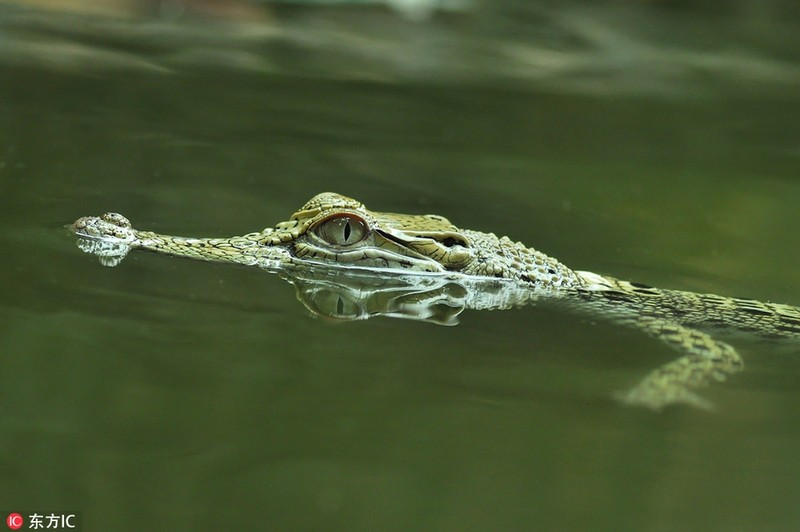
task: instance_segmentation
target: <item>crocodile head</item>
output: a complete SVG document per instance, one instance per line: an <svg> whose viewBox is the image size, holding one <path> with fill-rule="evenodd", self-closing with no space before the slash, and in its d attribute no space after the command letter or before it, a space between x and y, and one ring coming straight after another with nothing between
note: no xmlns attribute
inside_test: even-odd
<svg viewBox="0 0 800 532"><path fill-rule="evenodd" d="M494 234L456 228L447 218L436 215L410 215L369 211L360 201L334 193L322 193L314 197L287 221L264 233L260 243L266 245L288 244L292 255L297 259L333 265L360 267L372 270L405 270L435 272L454 272L476 277L506 278L543 288L557 288L573 286L583 283L575 273L555 259L506 237L498 237Z"/></svg>
<svg viewBox="0 0 800 532"><path fill-rule="evenodd" d="M261 246L286 246L295 260L332 265L358 267L373 269L386 269L436 272L461 270L472 258L469 238L445 218L437 215L408 215L369 211L360 201L330 192L316 195L286 221L264 231L258 241Z"/></svg>

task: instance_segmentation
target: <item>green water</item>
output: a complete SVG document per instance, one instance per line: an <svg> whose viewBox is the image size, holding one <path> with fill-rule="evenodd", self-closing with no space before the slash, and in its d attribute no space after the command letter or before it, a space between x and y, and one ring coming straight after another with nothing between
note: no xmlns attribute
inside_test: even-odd
<svg viewBox="0 0 800 532"><path fill-rule="evenodd" d="M793 90L716 91L683 94L563 92L534 84L369 80L367 76L319 77L210 68L161 72L67 69L9 62L0 76L0 250L4 259L0 296L0 506L6 510L81 511L86 530L270 529L281 530L785 530L800 527L800 345L740 340L747 371L701 393L717 406L712 413L677 407L658 413L625 408L611 398L676 353L639 333L547 308L464 313L457 328L384 318L336 325L313 317L295 300L293 288L268 272L133 253L117 268L105 268L79 250L63 226L82 215L121 211L139 228L194 236L237 235L275 224L317 192L331 190L357 197L376 210L443 214L460 226L510 235L575 267L667 287L800 304L800 164L800 98Z"/></svg>

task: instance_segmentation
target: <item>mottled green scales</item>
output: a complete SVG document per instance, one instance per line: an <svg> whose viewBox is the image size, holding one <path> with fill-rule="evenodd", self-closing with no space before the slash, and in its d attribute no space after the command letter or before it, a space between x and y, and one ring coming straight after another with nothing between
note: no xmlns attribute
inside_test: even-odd
<svg viewBox="0 0 800 532"><path fill-rule="evenodd" d="M135 230L124 216L114 213L78 219L72 226L83 249L99 255L105 265L115 265L133 248L192 259L254 265L287 273L305 304L315 312L343 317L350 306L370 305L370 313L435 321L454 323L451 318L441 318L441 308L509 308L542 299L556 299L579 311L601 316L639 329L678 350L683 356L653 371L634 388L618 396L627 403L657 408L679 402L708 408L709 404L694 391L711 381L720 381L743 366L736 349L712 337L702 329L724 326L767 336L800 338L800 308L742 299L647 287L584 271L574 271L551 257L508 238L457 227L441 216L395 214L370 211L359 201L334 193L317 194L289 219L265 230L229 238L185 238ZM348 284L348 275L333 284L329 277L310 274L320 268L335 268L358 272L358 290ZM364 283L365 275L381 280L377 283ZM332 292L336 294L332 299L319 294Z"/></svg>

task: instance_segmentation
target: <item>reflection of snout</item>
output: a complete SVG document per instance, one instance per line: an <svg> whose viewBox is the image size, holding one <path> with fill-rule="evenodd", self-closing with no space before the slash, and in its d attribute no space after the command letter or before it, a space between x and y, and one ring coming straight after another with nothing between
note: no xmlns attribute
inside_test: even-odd
<svg viewBox="0 0 800 532"><path fill-rule="evenodd" d="M84 252L96 255L99 261L103 266L112 267L117 266L125 257L132 247L123 242L114 242L95 239L97 238L86 238L78 232L77 246Z"/></svg>

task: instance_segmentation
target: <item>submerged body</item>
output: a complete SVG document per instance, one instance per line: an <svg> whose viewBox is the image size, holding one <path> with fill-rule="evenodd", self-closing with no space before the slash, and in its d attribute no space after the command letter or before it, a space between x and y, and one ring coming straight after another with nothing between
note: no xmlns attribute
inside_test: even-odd
<svg viewBox="0 0 800 532"><path fill-rule="evenodd" d="M450 287L447 296L452 304L462 308L506 308L542 298L560 299L581 311L589 312L638 328L683 352L682 357L654 371L638 385L620 397L627 402L657 408L671 403L688 403L697 406L709 405L693 391L698 387L712 380L722 380L743 365L734 348L701 330L706 327L731 327L767 336L800 338L800 308L745 299L650 288L589 272L573 270L553 258L508 238L459 228L439 215L404 215L371 211L358 201L335 193L319 193L287 220L262 231L229 238L184 238L133 229L126 217L110 212L99 217L80 217L70 228L81 238L82 249L99 255L105 265L116 265L131 248L201 260L245 264L286 272L299 288L301 285L313 292L315 281L309 282L303 271L327 267L361 272L361 276L435 276L444 280L441 285ZM453 284L462 287L464 295L452 302Z"/></svg>

